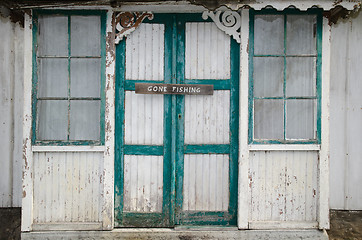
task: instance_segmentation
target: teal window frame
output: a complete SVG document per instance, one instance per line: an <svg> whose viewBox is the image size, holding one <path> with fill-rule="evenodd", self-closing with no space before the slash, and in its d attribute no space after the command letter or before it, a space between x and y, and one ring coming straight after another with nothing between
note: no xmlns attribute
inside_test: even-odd
<svg viewBox="0 0 362 240"><path fill-rule="evenodd" d="M58 145L62 146L71 145L104 145L105 139L105 83L106 53L106 28L107 12L100 10L33 10L32 21L32 45L33 49L32 56L32 63L33 65L32 74L32 135L31 139L33 145ZM39 99L37 95L38 89L38 58L37 54L38 42L37 35L38 37L38 22L39 16L64 16L68 17L68 74L68 83L70 78L70 59L72 58L71 53L71 43L70 39L71 31L70 16L100 16L101 23L100 40L101 53L100 60L101 58L100 97L79 97L71 98L69 94L70 90L70 84L68 84L68 97L67 99L58 99L61 100L68 100L68 121L67 140L38 140L37 137L37 103ZM70 125L69 121L70 115L70 100L96 100L100 101L100 136L98 140L69 140L70 130ZM96 58L93 56L85 56L81 58Z"/></svg>
<svg viewBox="0 0 362 240"><path fill-rule="evenodd" d="M321 144L321 99L322 77L322 30L323 22L322 24L323 13L322 9L314 8L306 11L302 11L295 9L287 9L283 11L278 11L274 9L254 10L250 10L249 19L250 34L249 39L249 107L248 105L249 113L249 119L248 140L249 144ZM285 89L286 83L286 69L285 67L287 54L286 53L286 17L292 15L316 15L316 93L315 97L287 97ZM302 140L286 139L286 101L291 99L295 100L302 99L316 99L316 130L315 139L307 140L300 139ZM254 97L254 71L258 71L254 69L253 60L254 56L271 57L275 56L284 58L284 72L283 93L283 97ZM254 55L254 24L256 15L280 15L284 16L284 54L279 56L275 55ZM278 99L283 100L283 114L284 112L283 121L283 139L261 139L263 140L254 139L254 99Z"/></svg>

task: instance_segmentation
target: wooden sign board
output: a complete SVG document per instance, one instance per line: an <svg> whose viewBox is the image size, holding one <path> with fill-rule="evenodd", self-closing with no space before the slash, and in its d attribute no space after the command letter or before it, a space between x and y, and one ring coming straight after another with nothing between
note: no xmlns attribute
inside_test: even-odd
<svg viewBox="0 0 362 240"><path fill-rule="evenodd" d="M207 85L185 84L167 84L145 83L135 83L135 93L140 94L168 94L189 95L213 95L214 88L213 85Z"/></svg>

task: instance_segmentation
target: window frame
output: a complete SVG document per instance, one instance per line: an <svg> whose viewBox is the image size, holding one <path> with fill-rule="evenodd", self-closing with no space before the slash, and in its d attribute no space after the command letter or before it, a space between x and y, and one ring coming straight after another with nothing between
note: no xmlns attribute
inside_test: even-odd
<svg viewBox="0 0 362 240"><path fill-rule="evenodd" d="M32 21L32 64L33 66L32 75L32 135L31 139L33 145L43 146L52 145L60 146L75 145L105 145L105 80L106 58L106 25L107 15L106 11L98 10L33 10ZM71 86L68 83L68 97L67 95L68 107L67 140L41 140L37 139L38 125L38 115L37 113L38 109L37 105L38 101L38 78L39 74L38 69L38 22L39 16L53 16L66 16L68 19L68 57L67 55L68 63L68 80L70 77L70 60L72 59L70 47L71 47L70 37L71 32L70 21L71 16L100 16L100 58L101 62L100 77L100 97L75 97L75 100L96 100L100 101L100 124L99 122L100 131L99 140L69 140L70 132L70 110L69 106L71 98L69 92ZM84 56L84 58L88 58L88 56Z"/></svg>
<svg viewBox="0 0 362 240"><path fill-rule="evenodd" d="M322 79L322 32L323 22L322 9L314 8L306 11L302 11L295 9L287 9L283 11L278 11L274 9L255 10L251 9L249 16L249 70L249 88L248 107L249 111L248 116L249 125L248 132L248 143L251 144L321 144L321 101ZM258 15L279 15L284 16L284 50L286 46L286 25L287 27L286 17L292 15L316 15L316 88L315 97L286 97L285 85L286 83L286 68L283 69L284 73L283 92L283 97L272 97L258 98L254 97L254 67L253 59L255 55L254 52L254 30L255 16ZM309 139L286 139L286 101L293 99L316 99L315 120L315 139L307 140ZM255 99L279 99L283 100L283 139L254 139L254 103ZM289 55L284 51L283 57L285 58Z"/></svg>

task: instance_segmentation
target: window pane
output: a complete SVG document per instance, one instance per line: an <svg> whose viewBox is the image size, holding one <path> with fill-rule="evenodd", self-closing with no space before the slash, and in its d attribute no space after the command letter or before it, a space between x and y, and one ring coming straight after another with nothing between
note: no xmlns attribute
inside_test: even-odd
<svg viewBox="0 0 362 240"><path fill-rule="evenodd" d="M254 52L256 55L263 54L284 54L284 15L255 15L254 36Z"/></svg>
<svg viewBox="0 0 362 240"><path fill-rule="evenodd" d="M316 54L316 16L287 15L287 54Z"/></svg>
<svg viewBox="0 0 362 240"><path fill-rule="evenodd" d="M67 140L68 124L68 101L64 100L39 100L38 103L37 131L38 129L37 138L39 140Z"/></svg>
<svg viewBox="0 0 362 240"><path fill-rule="evenodd" d="M315 112L316 100L287 100L287 115L286 138L291 139L303 139L308 140L316 138L315 134L316 130Z"/></svg>
<svg viewBox="0 0 362 240"><path fill-rule="evenodd" d="M101 74L100 76L101 66L101 59L86 59L72 59L71 62L71 97L100 97L100 82Z"/></svg>
<svg viewBox="0 0 362 240"><path fill-rule="evenodd" d="M284 58L280 57L254 57L254 97L283 97L284 70Z"/></svg>
<svg viewBox="0 0 362 240"><path fill-rule="evenodd" d="M316 96L316 57L288 57L287 60L286 70L287 68L286 77L286 97L297 97Z"/></svg>
<svg viewBox="0 0 362 240"><path fill-rule="evenodd" d="M38 53L40 56L45 55L68 56L68 16L41 16L38 20L39 25L38 34L39 32L38 41Z"/></svg>
<svg viewBox="0 0 362 240"><path fill-rule="evenodd" d="M100 101L96 100L97 101L85 101L75 100L70 102L70 140L100 140Z"/></svg>
<svg viewBox="0 0 362 240"><path fill-rule="evenodd" d="M255 100L254 105L254 139L269 139L280 140L284 138L283 129L283 100Z"/></svg>
<svg viewBox="0 0 362 240"><path fill-rule="evenodd" d="M71 56L100 56L101 49L100 48L100 39L101 33L100 26L101 24L99 16L71 16Z"/></svg>
<svg viewBox="0 0 362 240"><path fill-rule="evenodd" d="M38 92L38 97L68 97L68 59L50 58L44 58L39 60L39 69Z"/></svg>

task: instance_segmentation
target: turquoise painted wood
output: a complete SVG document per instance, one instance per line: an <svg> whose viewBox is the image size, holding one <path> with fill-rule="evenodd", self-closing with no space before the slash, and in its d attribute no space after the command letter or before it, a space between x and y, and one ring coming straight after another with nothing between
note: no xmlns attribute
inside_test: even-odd
<svg viewBox="0 0 362 240"><path fill-rule="evenodd" d="M153 21L145 20L146 23L164 24L165 28L164 37L164 81L153 81L125 79L125 56L126 40L121 41L116 48L116 132L115 142L116 146L115 171L115 221L117 227L172 227L176 225L211 225L236 226L237 193L238 132L239 52L239 45L230 37L230 79L185 79L185 27L187 22L208 22L201 18L201 14L155 14ZM230 92L229 143L225 144L185 144L184 140L185 134L185 95L162 95L164 104L163 127L163 145L139 145L125 144L125 110L124 106L125 96L125 91L134 91L135 82L140 82L184 84L213 84L215 90L226 90ZM226 154L229 159L228 178L229 182L228 187L229 198L226 211L193 211L183 210L183 204L184 158L185 154ZM161 212L124 212L124 155L146 155L163 156L163 200Z"/></svg>

